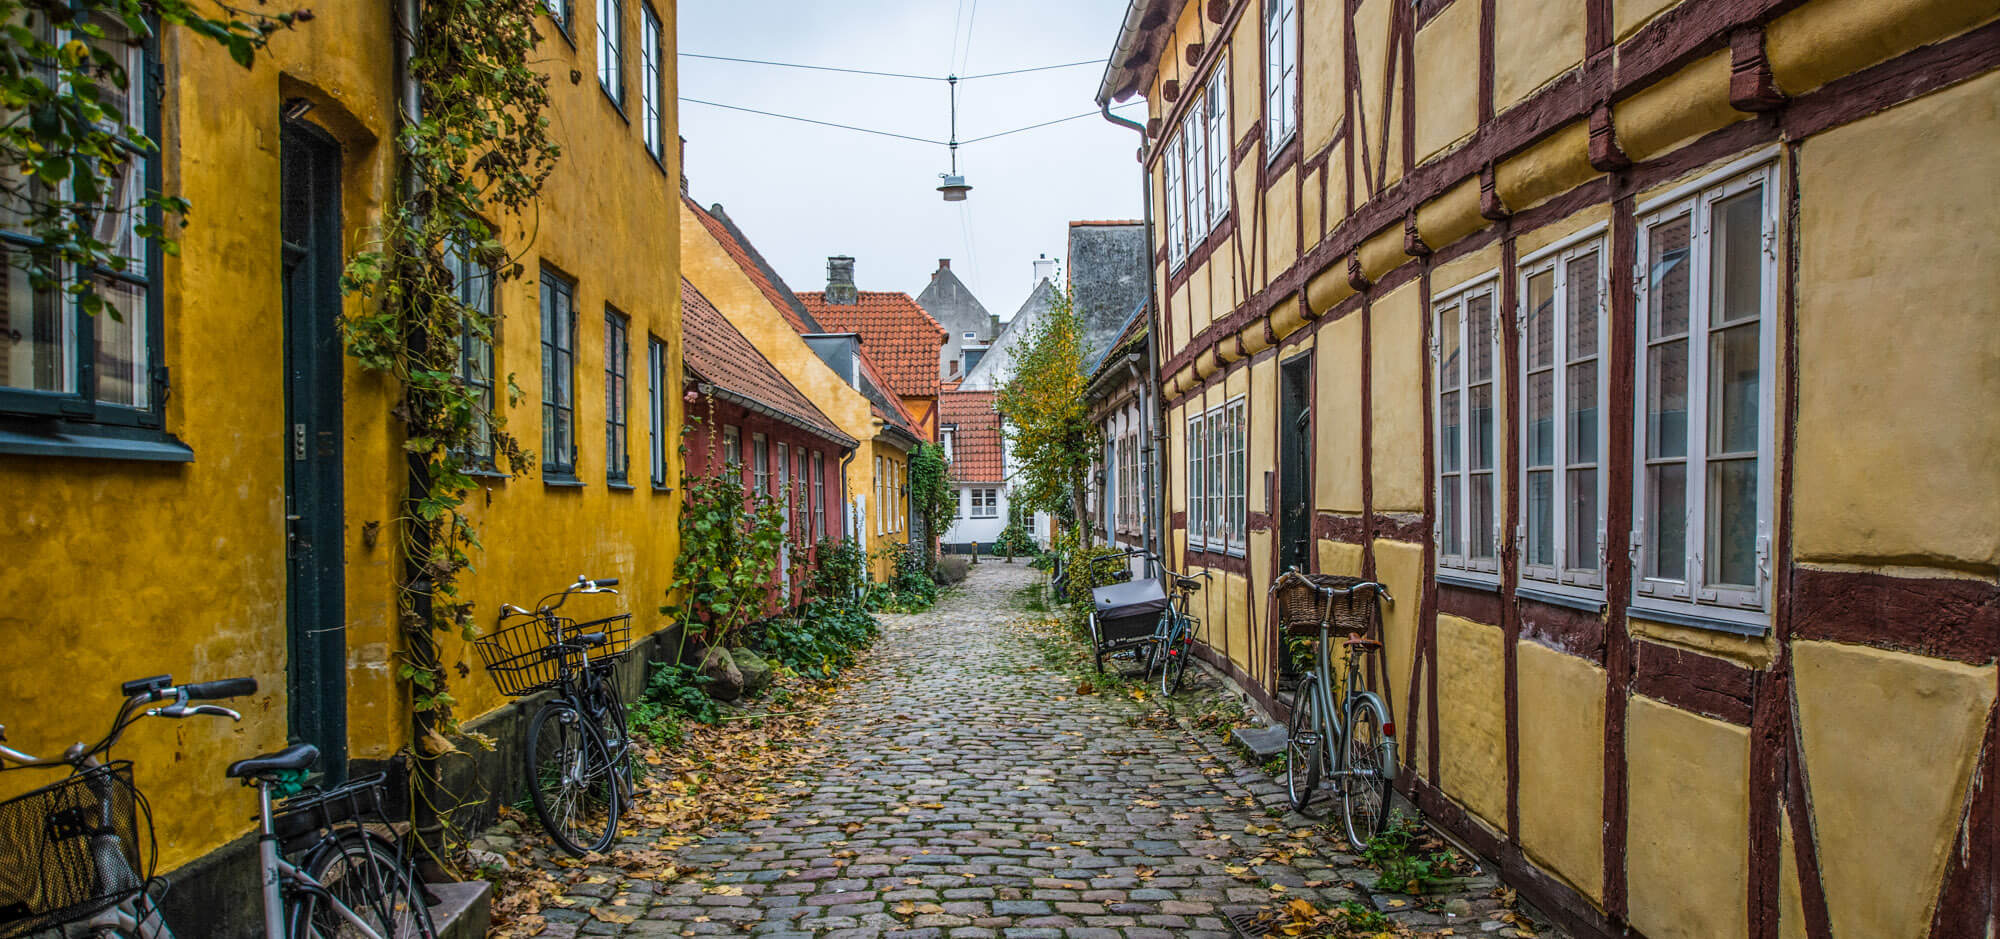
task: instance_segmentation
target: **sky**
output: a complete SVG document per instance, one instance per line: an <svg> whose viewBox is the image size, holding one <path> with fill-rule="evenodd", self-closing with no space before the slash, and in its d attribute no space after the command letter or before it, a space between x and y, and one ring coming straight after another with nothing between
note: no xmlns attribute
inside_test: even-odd
<svg viewBox="0 0 2000 939"><path fill-rule="evenodd" d="M964 203L945 203L936 189L951 163L947 147L713 108L691 98L942 141L950 136L950 86L944 81L876 77L698 59L687 53L945 77L1102 59L1112 48L1127 0L736 0L679 4L679 116L691 196L705 207L719 202L795 291L823 290L826 256L852 254L859 288L920 293L942 257L990 311L1008 319L1032 290L1032 260L1041 254L1063 257L1069 220L1139 218L1141 202L1136 132L1091 116L959 148L958 170L974 188ZM960 82L958 130L963 140L1096 110L1094 95L1105 66L1093 64ZM1121 114L1142 120L1143 107L1129 107Z"/></svg>

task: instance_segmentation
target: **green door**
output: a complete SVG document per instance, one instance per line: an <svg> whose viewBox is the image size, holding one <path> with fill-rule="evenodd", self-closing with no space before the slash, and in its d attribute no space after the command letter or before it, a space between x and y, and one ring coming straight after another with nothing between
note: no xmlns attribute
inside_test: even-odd
<svg viewBox="0 0 2000 939"><path fill-rule="evenodd" d="M281 136L285 406L284 449L288 570L289 718L291 738L316 745L322 753L320 769L331 781L345 778L346 704L342 505L342 351L339 337L341 245L340 152L337 143L312 126L288 121Z"/></svg>
<svg viewBox="0 0 2000 939"><path fill-rule="evenodd" d="M1278 557L1280 569L1311 570L1313 557L1312 527L1313 515L1312 477L1313 441L1311 407L1313 370L1311 353L1305 353L1282 364L1280 397L1278 523L1279 534Z"/></svg>

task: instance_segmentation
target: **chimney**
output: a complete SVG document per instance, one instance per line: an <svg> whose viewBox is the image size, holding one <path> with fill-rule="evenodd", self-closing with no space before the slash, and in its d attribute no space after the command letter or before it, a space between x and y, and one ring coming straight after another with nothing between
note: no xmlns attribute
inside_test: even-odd
<svg viewBox="0 0 2000 939"><path fill-rule="evenodd" d="M950 270L951 263L949 258L942 258L938 260L938 267L940 271L946 270Z"/></svg>
<svg viewBox="0 0 2000 939"><path fill-rule="evenodd" d="M680 154L680 178L679 182L681 194L686 198L689 194L689 181L686 174L686 136L679 136Z"/></svg>
<svg viewBox="0 0 2000 939"><path fill-rule="evenodd" d="M827 285L825 293L825 302L829 305L854 305L858 300L858 293L854 280L854 269L855 259L850 256L830 256L827 260Z"/></svg>
<svg viewBox="0 0 2000 939"><path fill-rule="evenodd" d="M1034 272L1034 284L1038 284L1044 280L1054 280L1057 272L1057 261L1043 254L1033 262Z"/></svg>

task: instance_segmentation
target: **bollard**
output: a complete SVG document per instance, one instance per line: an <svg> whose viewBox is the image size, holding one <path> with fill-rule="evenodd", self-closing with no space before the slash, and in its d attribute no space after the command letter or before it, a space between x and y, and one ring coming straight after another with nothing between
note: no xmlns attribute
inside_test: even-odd
<svg viewBox="0 0 2000 939"><path fill-rule="evenodd" d="M979 548L979 544L976 540L971 542L971 557L970 564L975 565L979 564L979 560L980 553Z"/></svg>

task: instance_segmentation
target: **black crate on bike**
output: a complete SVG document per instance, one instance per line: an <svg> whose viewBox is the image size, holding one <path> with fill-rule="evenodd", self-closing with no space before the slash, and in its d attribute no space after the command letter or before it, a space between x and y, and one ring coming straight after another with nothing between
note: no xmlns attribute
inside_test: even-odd
<svg viewBox="0 0 2000 939"><path fill-rule="evenodd" d="M1146 579L1092 588L1093 610L1101 643L1114 643L1151 636L1159 624L1162 613L1167 609L1168 601L1163 583L1156 579Z"/></svg>
<svg viewBox="0 0 2000 939"><path fill-rule="evenodd" d="M294 850L298 843L335 834L337 829L390 825L390 816L385 807L384 794L388 779L387 773L377 773L356 778L332 788L310 787L286 799L274 809L273 824L274 830L287 850Z"/></svg>
<svg viewBox="0 0 2000 939"><path fill-rule="evenodd" d="M130 761L114 761L0 803L0 937L17 937L90 916L137 893L151 874L154 846L148 814L143 835L140 826L143 800L134 788ZM117 850L98 854L92 844L100 835L116 836Z"/></svg>

